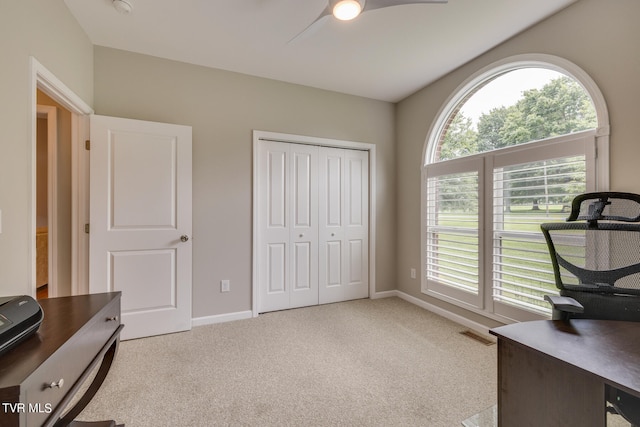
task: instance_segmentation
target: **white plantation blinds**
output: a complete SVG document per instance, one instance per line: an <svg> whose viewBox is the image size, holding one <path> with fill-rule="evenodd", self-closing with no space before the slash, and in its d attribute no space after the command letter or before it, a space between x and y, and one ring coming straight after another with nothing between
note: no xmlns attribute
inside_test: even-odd
<svg viewBox="0 0 640 427"><path fill-rule="evenodd" d="M473 292L477 292L478 284L478 202L477 198L478 186L478 178L477 173L471 172L431 178L429 182L429 188L433 190L428 194L428 199L435 207L433 214L429 218L427 259L429 278L448 285Z"/></svg>
<svg viewBox="0 0 640 427"><path fill-rule="evenodd" d="M569 213L571 200L577 195L586 191L586 168L584 155L579 155L532 162L496 168L493 174L494 189L493 206L493 299L512 305L525 307L532 310L545 312L549 309L543 299L544 295L557 293L552 269L549 260L548 249L540 229L540 223L545 222L563 221Z"/></svg>
<svg viewBox="0 0 640 427"><path fill-rule="evenodd" d="M433 290L446 294L455 294L457 298L477 305L479 298L480 268L480 219L482 203L480 195L482 180L481 171L482 161L452 161L452 166L431 165L427 170L426 186L427 190L426 199L427 208L425 221L426 227L426 246L425 250L426 278Z"/></svg>

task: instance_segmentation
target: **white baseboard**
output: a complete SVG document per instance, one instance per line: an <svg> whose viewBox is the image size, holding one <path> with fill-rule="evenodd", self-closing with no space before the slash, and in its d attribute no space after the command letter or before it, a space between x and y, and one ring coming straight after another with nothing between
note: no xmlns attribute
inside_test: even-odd
<svg viewBox="0 0 640 427"><path fill-rule="evenodd" d="M247 311L237 312L218 315L209 316L194 318L192 320L192 327L203 326L212 324L228 322L238 320L248 319L253 317L251 309Z"/></svg>
<svg viewBox="0 0 640 427"><path fill-rule="evenodd" d="M396 296L404 300L452 321L466 327L479 334L493 341L497 341L494 336L490 335L489 330L490 328L486 326L468 319L464 317L448 311L398 290L390 291L378 293L372 298L376 298ZM377 297L378 294L384 294L384 296Z"/></svg>
<svg viewBox="0 0 640 427"><path fill-rule="evenodd" d="M393 290L389 291L376 292L369 298L374 299L378 299L383 298L394 297L398 296L396 290Z"/></svg>
<svg viewBox="0 0 640 427"><path fill-rule="evenodd" d="M397 297L450 320L468 328L486 337L495 341L495 338L489 334L489 328L486 326L468 319L464 317L448 311L398 290L375 292L370 298L377 299L393 297ZM192 327L194 327L252 318L253 314L251 310L210 316L192 318Z"/></svg>

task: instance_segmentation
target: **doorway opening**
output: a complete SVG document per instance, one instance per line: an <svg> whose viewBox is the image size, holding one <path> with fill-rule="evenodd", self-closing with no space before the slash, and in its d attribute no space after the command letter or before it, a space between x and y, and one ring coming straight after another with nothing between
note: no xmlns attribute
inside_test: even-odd
<svg viewBox="0 0 640 427"><path fill-rule="evenodd" d="M37 95L36 154L36 276L37 299L40 299L57 296L57 275L54 270L57 266L57 246L56 242L57 230L57 199L56 195L57 171L57 142L58 136L57 127L57 109L53 104L45 105L44 94L38 90Z"/></svg>
<svg viewBox="0 0 640 427"><path fill-rule="evenodd" d="M29 231L30 247L32 296L38 297L38 289L47 285L46 297L83 294L88 292L88 235L84 233L84 224L88 224L89 213L88 156L85 146L89 131L88 116L94 112L87 104L32 56L30 60L31 70L30 88L31 120L30 152L31 160L31 195L30 200L31 226ZM45 132L47 136L46 158L38 155L38 139ZM39 196L38 187L42 185L47 189L45 202ZM42 180L42 169L38 162L47 164L46 181ZM39 118L47 121L39 124ZM40 296L46 296L41 290ZM45 264L46 268L39 266Z"/></svg>
<svg viewBox="0 0 640 427"><path fill-rule="evenodd" d="M40 90L37 90L36 163L36 283L38 299L51 297L71 295L71 112Z"/></svg>

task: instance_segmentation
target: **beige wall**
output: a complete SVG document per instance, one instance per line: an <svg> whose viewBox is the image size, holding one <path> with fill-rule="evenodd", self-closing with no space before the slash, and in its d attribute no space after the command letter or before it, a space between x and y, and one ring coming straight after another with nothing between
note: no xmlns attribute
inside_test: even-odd
<svg viewBox="0 0 640 427"><path fill-rule="evenodd" d="M97 114L189 125L193 128L193 316L197 317L251 310L252 241L252 129L366 142L377 144L377 236L376 255L377 291L395 289L395 207L394 108L393 104L197 66L97 46L94 51L95 63L95 110ZM231 279L231 293L220 293L220 279Z"/></svg>
<svg viewBox="0 0 640 427"><path fill-rule="evenodd" d="M32 182L31 151L31 129L34 124L29 121L30 101L30 74L29 57L33 56L87 103L93 103L93 48L88 38L72 16L62 0L31 0L7 1L1 0L0 5L0 93L2 97L0 108L0 207L2 213L2 232L0 236L0 295L30 294L34 291L31 280L32 260L29 256L29 238L31 225L30 198Z"/></svg>
<svg viewBox="0 0 640 427"><path fill-rule="evenodd" d="M409 279L409 268L420 268L420 176L422 152L429 128L447 97L466 79L485 66L509 56L528 53L542 53L562 57L576 64L590 75L602 91L609 109L611 129L611 190L640 192L640 176L637 171L640 157L640 120L638 120L640 92L640 52L638 45L640 29L636 21L640 15L640 3L636 0L582 0L488 52L399 103L397 107L397 186L399 190L397 200L398 289L413 296L490 326L496 323L420 293L420 280Z"/></svg>

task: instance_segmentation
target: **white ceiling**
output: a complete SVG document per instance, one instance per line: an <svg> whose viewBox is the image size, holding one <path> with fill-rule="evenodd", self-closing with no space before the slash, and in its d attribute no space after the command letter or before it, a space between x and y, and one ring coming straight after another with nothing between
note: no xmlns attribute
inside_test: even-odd
<svg viewBox="0 0 640 427"><path fill-rule="evenodd" d="M134 7L130 15L119 14L112 6L112 0L65 0L66 4L94 44L215 68L227 70L381 100L396 102L532 25L578 0L451 0L446 4L404 5L369 11L350 22L341 22L329 17L312 31L290 42L293 37L309 25L327 5L326 0L128 0Z"/></svg>

